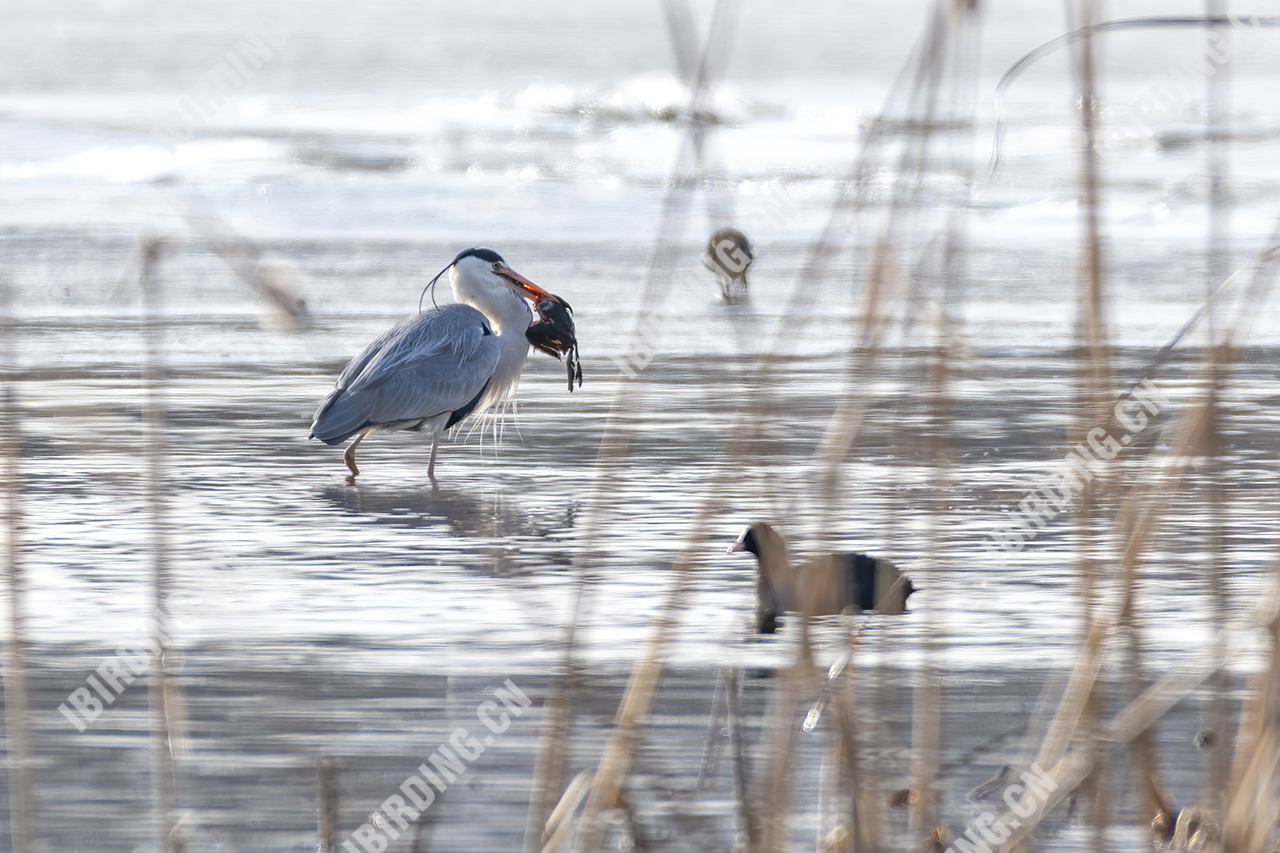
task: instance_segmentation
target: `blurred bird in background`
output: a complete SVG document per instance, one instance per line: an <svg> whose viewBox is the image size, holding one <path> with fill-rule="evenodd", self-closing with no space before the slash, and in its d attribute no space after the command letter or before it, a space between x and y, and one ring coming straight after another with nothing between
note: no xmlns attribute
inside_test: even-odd
<svg viewBox="0 0 1280 853"><path fill-rule="evenodd" d="M744 303L748 297L747 272L754 259L754 251L748 237L739 230L732 228L723 228L713 233L708 241L703 258L704 265L715 273L720 286L722 300L726 303Z"/></svg>

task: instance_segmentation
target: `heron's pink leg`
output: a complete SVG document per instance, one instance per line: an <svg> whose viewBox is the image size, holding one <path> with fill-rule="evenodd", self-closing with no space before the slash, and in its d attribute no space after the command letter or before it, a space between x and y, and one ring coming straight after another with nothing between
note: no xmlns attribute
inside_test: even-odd
<svg viewBox="0 0 1280 853"><path fill-rule="evenodd" d="M363 439L372 430L366 429L357 435L356 439L348 446L344 453L344 461L346 465L352 473L352 477L359 476L359 471L355 462L355 449Z"/></svg>
<svg viewBox="0 0 1280 853"><path fill-rule="evenodd" d="M434 465L436 460L439 437L438 431L433 437L433 441L431 449L428 470L428 475L429 479L434 479Z"/></svg>

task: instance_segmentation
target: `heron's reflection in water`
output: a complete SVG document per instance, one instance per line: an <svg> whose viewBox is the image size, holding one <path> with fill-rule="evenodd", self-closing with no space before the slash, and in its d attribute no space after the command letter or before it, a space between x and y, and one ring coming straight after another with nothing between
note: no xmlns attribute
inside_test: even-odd
<svg viewBox="0 0 1280 853"><path fill-rule="evenodd" d="M450 536L478 540L491 540L490 546L484 549L493 560L491 571L496 577L524 574L541 565L571 564L567 543L563 555L536 544L573 529L577 505L572 503L556 516L535 515L500 487L477 492L459 487L436 485L430 488L412 488L363 484L358 486L328 486L321 490L321 498L343 512L372 518L374 523L404 528L445 528ZM537 552L536 558L520 559L525 551Z"/></svg>
<svg viewBox="0 0 1280 853"><path fill-rule="evenodd" d="M357 486L327 486L321 492L323 499L342 510L353 514L376 517L377 523L414 528L446 526L451 534L460 537L489 538L536 535L538 529L529 513L501 489L477 491L444 485L427 488L410 488L361 484Z"/></svg>
<svg viewBox="0 0 1280 853"><path fill-rule="evenodd" d="M515 606L523 615L525 627L537 643L550 644L561 626L556 603L563 572L572 565L576 502L565 505L563 512L550 516L532 512L521 501L511 498L503 487L475 491L453 486L417 488L363 484L358 486L328 486L321 490L321 498L343 512L371 519L374 523L396 527L440 531L439 535L471 540L468 551L480 560L465 561L480 575L502 581L488 590L501 593L502 606Z"/></svg>

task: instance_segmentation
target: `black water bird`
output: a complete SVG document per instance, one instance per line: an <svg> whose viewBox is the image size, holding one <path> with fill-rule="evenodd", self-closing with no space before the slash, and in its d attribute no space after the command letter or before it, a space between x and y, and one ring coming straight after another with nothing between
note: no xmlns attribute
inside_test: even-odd
<svg viewBox="0 0 1280 853"><path fill-rule="evenodd" d="M888 560L859 553L830 554L813 559L797 570L792 569L784 540L768 523L758 522L747 527L726 553L744 551L755 555L758 562L756 624L759 633L775 633L778 615L789 611L807 613L811 616L870 611L886 615L906 613L906 600L915 590L910 579Z"/></svg>

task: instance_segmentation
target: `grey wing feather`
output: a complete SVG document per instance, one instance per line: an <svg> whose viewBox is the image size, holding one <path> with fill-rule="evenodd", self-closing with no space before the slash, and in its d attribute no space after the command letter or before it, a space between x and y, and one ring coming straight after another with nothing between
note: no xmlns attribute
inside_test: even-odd
<svg viewBox="0 0 1280 853"><path fill-rule="evenodd" d="M408 319L384 333L346 366L330 394L320 403L312 423L312 435L329 444L338 444L365 427L429 418L464 407L482 391L495 371L499 354L498 341L483 314L467 305L452 305Z"/></svg>

